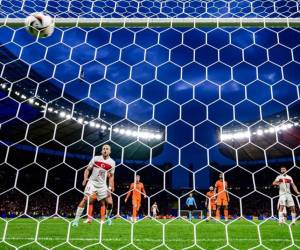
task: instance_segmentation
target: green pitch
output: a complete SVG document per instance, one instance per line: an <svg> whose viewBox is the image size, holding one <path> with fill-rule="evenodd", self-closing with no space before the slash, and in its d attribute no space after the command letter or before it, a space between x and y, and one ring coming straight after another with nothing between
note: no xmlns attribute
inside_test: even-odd
<svg viewBox="0 0 300 250"><path fill-rule="evenodd" d="M6 220L0 220L0 235L2 240L0 244L0 249L15 249L8 244L24 249L32 250L52 248L60 250L65 249L77 249L81 248L90 249L105 249L105 247L112 249L150 249L154 248L159 249L168 249L167 246L171 249L182 249L190 247L189 249L199 249L199 247L207 249L214 249L228 245L222 249L232 249L231 246L237 249L247 249L259 246L255 249L267 249L260 245L260 238L263 245L270 249L280 249L284 248L293 249L299 249L300 245L300 224L295 226L290 226L286 225L280 226L274 221L262 221L250 222L245 220L241 220L230 222L225 225L224 223L208 222L195 220L191 223L181 219L171 220L161 220L157 221L146 219L140 221L134 225L129 222L122 219L113 220L113 225L100 225L99 221L95 221L91 224L84 224L80 221L79 227L75 228L69 227L69 221L60 219L50 218L45 220L19 219L10 220L8 224ZM99 244L100 241L103 245Z"/></svg>

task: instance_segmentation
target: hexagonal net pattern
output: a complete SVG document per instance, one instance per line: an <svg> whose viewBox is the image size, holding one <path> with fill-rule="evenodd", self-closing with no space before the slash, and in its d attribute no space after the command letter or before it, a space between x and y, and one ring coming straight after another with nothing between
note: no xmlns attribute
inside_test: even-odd
<svg viewBox="0 0 300 250"><path fill-rule="evenodd" d="M299 18L299 1L252 1L246 0L232 1L218 0L214 1L174 0L165 1L131 0L105 1L42 1L0 0L0 18L23 18L34 11L44 11L55 17L76 20L74 27L56 27L53 35L43 39L30 36L24 27L13 27L4 21L0 28L0 244L0 249L254 249L285 249L300 248L300 230L291 223L291 214L289 210L281 226L277 226L279 197L278 188L272 185L282 166L286 166L294 184L300 188L300 137L299 114L300 30L296 27L174 27L170 26L152 27L84 27L79 24L82 18ZM99 219L99 203L95 202L92 223L73 228L72 224L79 201L84 195L82 183L84 170L93 156L99 155L104 144L110 144L112 151L111 157L116 161L113 201L112 225L102 224ZM137 174L141 177L147 194L142 199L137 222L132 219L132 203L124 201ZM220 174L227 183L225 203L229 201L228 210L221 202L223 185L213 193L213 198L209 199L208 188L216 186ZM299 214L299 197L291 187L295 211ZM196 205L190 214L187 199L192 192ZM214 197L217 204L221 205L221 217L212 212ZM153 215L154 201L158 207L158 216Z"/></svg>

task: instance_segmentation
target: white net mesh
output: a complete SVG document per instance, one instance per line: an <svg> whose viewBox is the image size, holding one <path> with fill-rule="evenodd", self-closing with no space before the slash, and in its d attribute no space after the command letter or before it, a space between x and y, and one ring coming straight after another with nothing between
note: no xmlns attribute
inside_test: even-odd
<svg viewBox="0 0 300 250"><path fill-rule="evenodd" d="M38 1L0 1L0 105L0 216L0 249L184 249L249 248L266 249L299 248L300 229L292 226L288 219L282 228L277 226L278 190L271 185L282 166L287 166L295 184L299 187L299 110L300 32L297 27L288 27L291 22L296 26L299 15L299 1ZM71 221L75 215L77 205L83 194L82 180L85 167L93 156L101 153L101 146L106 143L112 145L112 158L116 160L113 225L100 224L98 207L96 203L93 224L71 228ZM219 173L223 173L229 189L229 222L213 219L207 223L205 203L209 186L215 186ZM65 24L57 26L52 37L41 39L30 36L20 24L28 14L37 11L47 12ZM259 18L255 22L266 26L267 20L275 27L277 17L280 28L238 27L193 27L194 19L189 20L188 27L171 27L177 19L194 18L221 18L207 21L218 25L225 18ZM143 200L138 223L131 223L131 203L123 202L135 175L140 175L148 196ZM146 27L132 28L124 27L131 22L138 26L138 21L123 18L165 18L167 25L146 25L158 20L143 19ZM186 200L192 190L198 207L193 213L194 219L189 221ZM153 220L151 207L156 200L159 210L158 216ZM91 27L102 21L94 18L107 18L106 27ZM292 192L297 212L299 211L299 198ZM204 24L208 19L196 19ZM229 19L231 24L241 20ZM87 26L79 24L86 19ZM108 28L110 22L118 24Z"/></svg>

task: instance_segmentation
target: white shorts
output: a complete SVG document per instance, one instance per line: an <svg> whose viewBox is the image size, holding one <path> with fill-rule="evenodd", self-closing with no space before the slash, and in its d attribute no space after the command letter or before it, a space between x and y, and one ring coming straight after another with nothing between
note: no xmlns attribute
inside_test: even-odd
<svg viewBox="0 0 300 250"><path fill-rule="evenodd" d="M85 188L84 193L85 195L89 195L88 196L93 194L96 193L97 199L99 201L104 199L108 197L108 191L107 186L100 187L95 187L95 185L91 182L89 180Z"/></svg>
<svg viewBox="0 0 300 250"><path fill-rule="evenodd" d="M279 196L278 204L282 206L291 207L295 206L295 204L293 198L291 194L284 194Z"/></svg>

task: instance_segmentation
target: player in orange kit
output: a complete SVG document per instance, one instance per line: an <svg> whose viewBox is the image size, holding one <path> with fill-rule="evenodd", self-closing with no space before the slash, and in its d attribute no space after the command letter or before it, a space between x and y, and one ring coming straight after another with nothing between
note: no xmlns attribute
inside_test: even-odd
<svg viewBox="0 0 300 250"><path fill-rule="evenodd" d="M227 190L228 185L226 181L224 181L223 176L223 174L219 174L219 179L215 184L215 194L217 194L217 198L216 203L217 207L216 214L216 219L219 220L220 220L220 210L222 206L224 210L224 212L225 221L228 221L228 212L229 196Z"/></svg>
<svg viewBox="0 0 300 250"><path fill-rule="evenodd" d="M208 221L211 217L215 216L216 208L216 198L213 186L211 186L210 185L209 190L206 194L207 198L205 204L208 213L207 216Z"/></svg>
<svg viewBox="0 0 300 250"><path fill-rule="evenodd" d="M140 176L138 175L136 175L136 179L135 183L131 183L129 191L125 199L125 203L126 203L132 192L132 203L133 207L132 216L133 222L135 222L137 221L137 217L141 204L141 197L142 193L145 199L147 197L146 194L143 183L141 182L140 181Z"/></svg>

